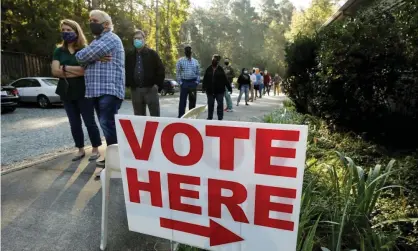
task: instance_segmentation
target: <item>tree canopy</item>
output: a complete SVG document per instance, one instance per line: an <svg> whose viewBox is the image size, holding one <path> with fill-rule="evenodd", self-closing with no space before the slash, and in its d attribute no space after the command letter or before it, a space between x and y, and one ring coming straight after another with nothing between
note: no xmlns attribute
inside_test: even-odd
<svg viewBox="0 0 418 251"><path fill-rule="evenodd" d="M77 21L82 27L89 41L93 39L88 28L88 13L94 9L100 9L107 12L111 17L115 27L115 31L121 38L126 48L131 48L131 39L135 29L143 29L147 35L147 43L152 49L156 47L156 35L158 31L158 51L167 66L168 72L173 72L175 61L178 56L176 46L179 42L181 24L188 18L189 0L159 0L158 12L159 22L159 30L156 29L156 4L154 0L149 1L139 0L65 0L56 1L44 0L3 0L2 5L2 22L1 26L2 44L2 50L14 51L46 56L50 56L56 45L61 39L59 29L60 20L67 18Z"/></svg>
<svg viewBox="0 0 418 251"><path fill-rule="evenodd" d="M284 47L286 43L284 33L288 30L294 8L292 4L287 0L273 1L275 0L263 0L261 6L251 6L250 0L214 0L209 8L199 8L192 11L188 20L183 24L181 38L183 44L190 44L196 56L203 65L210 65L212 54L219 53L223 58L227 57L231 59L234 67L238 69L245 67L259 67L263 69L267 69L271 72L284 72Z"/></svg>

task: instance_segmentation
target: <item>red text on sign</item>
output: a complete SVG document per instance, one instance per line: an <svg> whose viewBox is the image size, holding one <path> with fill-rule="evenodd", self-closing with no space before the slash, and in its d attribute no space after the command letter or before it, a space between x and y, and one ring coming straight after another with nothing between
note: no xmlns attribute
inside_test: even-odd
<svg viewBox="0 0 418 251"><path fill-rule="evenodd" d="M204 152L204 148L203 137L219 137L220 146L219 151L220 160L219 169L234 171L234 144L235 140L249 140L249 128L245 127L236 127L207 125L205 128L205 135L201 135L199 131L193 126L189 124L177 122L167 125L163 130L161 134L161 148L166 159L172 163L181 166L191 166L196 164L202 159ZM296 156L296 149L292 148L278 147L272 147L272 140L292 141L295 142L299 141L300 136L300 132L296 130L256 129L256 137L254 172L258 174L296 178L297 174L297 167L272 165L271 160L272 157L290 158L294 159ZM130 120L120 119L120 123L135 158L139 160L148 160L152 149L153 149L154 140L159 123L148 121L145 126L142 143L139 143ZM174 137L178 134L183 134L188 137L190 144L190 150L188 154L184 156L178 155L174 148Z"/></svg>
<svg viewBox="0 0 418 251"><path fill-rule="evenodd" d="M240 205L247 200L247 190L243 185L232 181L208 179L208 216L216 218L221 218L221 210L222 204L226 206L235 222L249 223L248 218ZM268 217L270 212L280 212L289 214L293 214L293 205L271 202L271 196L275 196L292 199L296 198L296 190L285 188L257 185L255 191L255 208L253 221L255 225L291 231L294 231L294 222L276 219ZM202 215L202 206L185 204L181 202L181 197L186 198L199 199L199 192L192 190L182 189L180 184L201 185L201 178L187 175L168 174L169 209ZM160 173L155 171L148 171L149 182L140 182L139 177L141 176L135 168L126 168L130 201L134 203L141 203L140 196L142 192L146 192L150 193L151 201L151 205L157 207L163 207ZM221 194L222 189L227 189L232 191L232 196L226 197Z"/></svg>

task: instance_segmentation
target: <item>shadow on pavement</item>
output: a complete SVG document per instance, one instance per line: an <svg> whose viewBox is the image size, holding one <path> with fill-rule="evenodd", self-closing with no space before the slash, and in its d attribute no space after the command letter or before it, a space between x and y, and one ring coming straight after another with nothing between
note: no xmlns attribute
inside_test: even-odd
<svg viewBox="0 0 418 251"><path fill-rule="evenodd" d="M69 156L63 158L50 161L39 166L12 173L2 176L2 250L37 250L41 251L54 250L99 250L101 227L101 191L100 182L94 180L95 163L76 162L68 164ZM108 250L170 250L169 241L128 231L122 184L120 180L111 179L111 199L109 206L109 229Z"/></svg>

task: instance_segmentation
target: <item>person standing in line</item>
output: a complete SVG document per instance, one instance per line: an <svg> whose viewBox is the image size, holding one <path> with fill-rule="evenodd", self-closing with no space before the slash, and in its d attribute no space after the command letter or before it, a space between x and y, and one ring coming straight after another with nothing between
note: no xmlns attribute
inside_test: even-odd
<svg viewBox="0 0 418 251"><path fill-rule="evenodd" d="M94 104L97 115L108 146L113 144L117 144L117 138L115 116L120 108L125 95L125 51L121 40L113 31L113 25L111 17L105 12L100 10L92 10L89 15L91 31L95 38L90 45L79 51L75 55L78 62L86 67L85 69L86 91L85 96L92 99ZM97 167L105 168L105 160L97 161ZM95 175L100 177L100 171Z"/></svg>
<svg viewBox="0 0 418 251"><path fill-rule="evenodd" d="M274 86L274 96L276 96L276 92L277 90L277 95L280 95L280 84L282 80L281 79L279 75L277 74L279 73L276 73L274 79L273 78Z"/></svg>
<svg viewBox="0 0 418 251"><path fill-rule="evenodd" d="M165 68L157 52L148 47L145 43L145 33L141 30L139 30L134 33L133 44L134 49L128 52L126 56L125 67L126 65L126 77L127 85L131 86L132 103L135 115L144 116L146 115L146 107L148 106L150 116L160 117L160 107L158 90L163 87L165 75Z"/></svg>
<svg viewBox="0 0 418 251"><path fill-rule="evenodd" d="M196 104L197 86L200 82L200 67L198 61L192 57L192 49L190 45L186 45L185 48L185 57L180 58L177 63L176 68L177 80L181 87L180 92L179 109L178 118L181 118L185 113L186 106L188 97L189 103L189 110L195 108Z"/></svg>
<svg viewBox="0 0 418 251"><path fill-rule="evenodd" d="M228 80L232 88L232 86L233 80L235 76L235 73L233 68L230 64L230 61L227 57L224 62L225 64L224 70ZM232 100L230 95L226 88L225 91L225 98L227 107L226 107L225 111L228 112L233 112L232 104Z"/></svg>
<svg viewBox="0 0 418 251"><path fill-rule="evenodd" d="M264 94L265 89L264 82L264 73L262 70L260 73L261 77L260 82L260 86L259 90L260 94L260 97L261 99Z"/></svg>
<svg viewBox="0 0 418 251"><path fill-rule="evenodd" d="M248 71L244 68L243 67L241 75L238 78L237 82L239 86L240 92L240 93L237 100L237 105L238 107L243 93L245 93L245 103L248 107L249 91L249 89L251 84L251 80L249 74L248 76Z"/></svg>
<svg viewBox="0 0 418 251"><path fill-rule="evenodd" d="M255 78L256 80L254 86L255 92L255 96L259 95L259 98L261 98L262 88L261 90L262 77L258 68L256 68L255 74Z"/></svg>
<svg viewBox="0 0 418 251"><path fill-rule="evenodd" d="M271 78L267 70L265 70L264 75L264 76L263 80L265 89L264 92L264 96L267 92L268 96L269 96L271 85Z"/></svg>
<svg viewBox="0 0 418 251"><path fill-rule="evenodd" d="M81 160L85 156L84 143L84 135L82 127L82 119L86 126L92 147L92 154L89 159L90 162L100 157L99 148L102 144L100 132L95 120L94 113L94 106L92 98L85 98L85 87L84 68L80 66L75 57L75 53L82 49L87 45L87 41L79 24L72 20L66 19L61 21L60 25L63 42L53 53L52 70L52 75L59 78L56 92L60 97L62 101L69 120L71 131L75 144L78 149L78 153L71 161Z"/></svg>
<svg viewBox="0 0 418 251"><path fill-rule="evenodd" d="M250 76L251 84L250 90L251 94L251 102L255 101L257 97L257 90L255 89L256 85L256 70L257 69L253 68L252 73Z"/></svg>
<svg viewBox="0 0 418 251"><path fill-rule="evenodd" d="M219 66L220 58L219 54L215 54L212 58L212 64L206 69L203 81L203 90L205 90L207 95L208 109L208 120L213 120L214 107L215 99L217 103L217 112L218 120L223 120L223 103L225 88L232 94L232 88L228 81L227 77L223 68Z"/></svg>

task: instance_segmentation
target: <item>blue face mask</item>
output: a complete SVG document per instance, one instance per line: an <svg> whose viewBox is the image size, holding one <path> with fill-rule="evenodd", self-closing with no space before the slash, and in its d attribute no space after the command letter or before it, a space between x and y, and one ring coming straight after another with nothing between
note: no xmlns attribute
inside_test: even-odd
<svg viewBox="0 0 418 251"><path fill-rule="evenodd" d="M62 39L68 43L71 43L77 41L77 37L78 38L76 33L74 32L62 32L61 35L62 35Z"/></svg>
<svg viewBox="0 0 418 251"><path fill-rule="evenodd" d="M135 48L140 49L138 48L142 48L144 44L143 41L143 40L138 39L134 39L134 43L133 43Z"/></svg>

